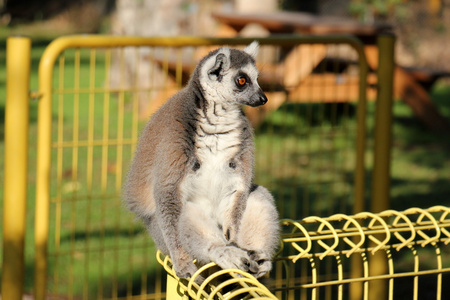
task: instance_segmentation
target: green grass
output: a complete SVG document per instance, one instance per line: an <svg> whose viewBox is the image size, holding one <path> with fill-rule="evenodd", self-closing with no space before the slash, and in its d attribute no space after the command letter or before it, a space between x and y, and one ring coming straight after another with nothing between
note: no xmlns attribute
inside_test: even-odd
<svg viewBox="0 0 450 300"><path fill-rule="evenodd" d="M106 188L100 185L102 161L93 160L93 179L89 182L88 171L85 167L73 168L73 148L62 150L61 183L52 186L53 201L51 205L51 233L56 230L55 223L60 223L60 237L56 244L52 234L50 249L51 253L60 252L60 258L50 258L50 274L58 274L58 281L51 283L52 290L58 294L70 288L75 295L111 295L117 289L121 295L131 288L134 292L152 281L155 276L154 249L147 235L122 207L116 192L117 149L111 148L107 155L108 171ZM348 195L352 193L354 152L348 151L352 146L347 140L355 133L354 106L346 106L343 111L335 107L295 105L287 104L272 114L256 132L257 160L257 182L269 187L275 195L283 217L302 218L312 213L322 215L337 212L351 213L351 203ZM435 134L424 128L414 116L409 107L397 100L394 104L394 126L393 131L391 205L393 209L403 210L412 206L427 207L434 205L450 205L450 141L448 137ZM33 280L33 232L36 171L37 101L30 101L30 126L29 177L26 248L26 290L31 292ZM5 50L0 48L0 179L3 183L4 157L4 137ZM65 95L64 102L54 101L54 125L59 121L56 111L63 105L62 117L64 140L70 140L73 134L74 107L73 96ZM450 85L439 84L432 92L433 99L443 115L450 119ZM37 90L37 69L39 60L46 42L35 41L32 53L31 91ZM86 138L89 126L89 98L80 94L80 137ZM122 104L112 97L109 108L110 124L108 136L114 139L117 135L118 107ZM93 115L96 124L102 124L104 116L103 95L99 94L95 99ZM88 86L89 72L88 61L82 59L80 71L81 85ZM102 60L98 59L95 85L101 87L105 77ZM129 108L130 95L126 94L124 100L126 129L131 126L132 114ZM73 85L74 68L68 63L65 69L65 88ZM83 148L79 150L78 165L84 167L89 159L87 148ZM94 125L94 138L100 138L104 132L101 126ZM369 103L369 124L373 121L374 104ZM93 157L101 157L102 147L93 147ZM133 147L125 146L124 157L131 157ZM142 283L141 273L149 277L148 283ZM60 220L55 219L57 207L61 208ZM75 53L69 52L66 57L69 63L73 58ZM52 169L52 179L58 178L58 170ZM373 154L369 149L368 165ZM127 162L123 162L122 169L126 170ZM369 168L367 174L369 183L371 174ZM328 121L317 126L325 117ZM1 200L4 186L0 185ZM124 136L129 137L128 130ZM57 160L56 153L52 159Z"/></svg>
<svg viewBox="0 0 450 300"><path fill-rule="evenodd" d="M409 107L402 102L396 102L394 106L394 121L392 159L392 208L397 209L404 209L411 206L426 207L437 205L450 205L450 140L449 135L441 135L428 131L414 116ZM433 89L432 96L433 101L445 117L450 121L450 85L438 85Z"/></svg>

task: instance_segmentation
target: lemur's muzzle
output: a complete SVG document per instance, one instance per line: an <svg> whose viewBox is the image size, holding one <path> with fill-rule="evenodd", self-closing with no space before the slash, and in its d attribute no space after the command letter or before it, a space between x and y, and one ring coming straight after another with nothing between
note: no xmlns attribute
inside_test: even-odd
<svg viewBox="0 0 450 300"><path fill-rule="evenodd" d="M259 91L253 95L252 96L250 99L249 103L247 105L254 107L261 106L259 105L264 105L268 100L265 94L262 90L263 89L259 89Z"/></svg>

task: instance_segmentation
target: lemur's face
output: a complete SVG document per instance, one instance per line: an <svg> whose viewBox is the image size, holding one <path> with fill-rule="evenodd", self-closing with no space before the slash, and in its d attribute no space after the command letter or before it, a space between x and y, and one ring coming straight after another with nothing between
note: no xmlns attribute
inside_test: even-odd
<svg viewBox="0 0 450 300"><path fill-rule="evenodd" d="M258 76L258 71L253 64L249 64L241 68L236 70L230 69L231 73L229 85L230 85L229 89L236 102L240 104L247 105L254 107L258 106L263 105L267 102L267 98L257 82Z"/></svg>
<svg viewBox="0 0 450 300"><path fill-rule="evenodd" d="M267 98L257 82L259 73L254 62L254 56L256 51L253 46L250 53L246 51L248 47L243 51L233 49L223 48L219 49L216 53L207 59L202 66L200 81L208 99L214 99L215 102L220 102L224 104L231 103L253 106L253 107L262 105L267 102Z"/></svg>

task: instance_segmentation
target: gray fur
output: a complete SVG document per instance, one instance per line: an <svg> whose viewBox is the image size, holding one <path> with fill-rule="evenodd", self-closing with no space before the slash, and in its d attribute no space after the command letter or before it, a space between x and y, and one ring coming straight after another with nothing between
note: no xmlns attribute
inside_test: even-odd
<svg viewBox="0 0 450 300"><path fill-rule="evenodd" d="M256 106L264 104L267 99L258 84L254 57L259 45L252 44L243 51L221 48L213 51L200 61L187 86L167 101L152 117L143 131L124 188L124 197L129 209L142 219L159 249L171 256L177 276L185 278L192 276L197 269L194 259L203 264L213 261L223 268L237 268L251 272L259 277L271 270L271 259L278 244L278 216L272 196L265 188L253 184L254 147L252 129L248 120L240 109L242 104ZM246 83L242 86L238 84L239 77L246 77Z"/></svg>

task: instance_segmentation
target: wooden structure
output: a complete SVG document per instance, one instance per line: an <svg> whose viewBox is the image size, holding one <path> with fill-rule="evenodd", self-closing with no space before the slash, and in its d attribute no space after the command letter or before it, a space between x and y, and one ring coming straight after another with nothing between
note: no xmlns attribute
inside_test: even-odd
<svg viewBox="0 0 450 300"><path fill-rule="evenodd" d="M378 49L376 43L378 34L389 32L391 28L388 24L362 24L353 20L333 17L320 17L305 13L289 12L280 12L268 14L246 14L216 13L212 15L222 24L218 34L229 37L239 35L240 31L249 24L257 24L263 27L271 34L311 34L315 35L332 34L353 35L359 38L365 45L365 51L369 66L372 70L376 70L378 66ZM449 76L450 74L443 72L428 72L407 69L397 65L395 69L394 86L394 96L401 99L410 106L418 118L429 128L435 131L447 131L450 127L449 123L439 112L430 99L429 89L433 82L441 76ZM285 83L298 86L292 90L295 100L302 94L301 85L308 81L313 80L310 74L313 68L325 58L326 54L325 48L318 45L313 49L307 49L297 46L287 58L287 67L284 71ZM303 52L314 51L314 60L301 65L309 66L309 69L297 68L303 56ZM376 78L372 77L370 84L376 84ZM369 93L368 98L373 99Z"/></svg>

